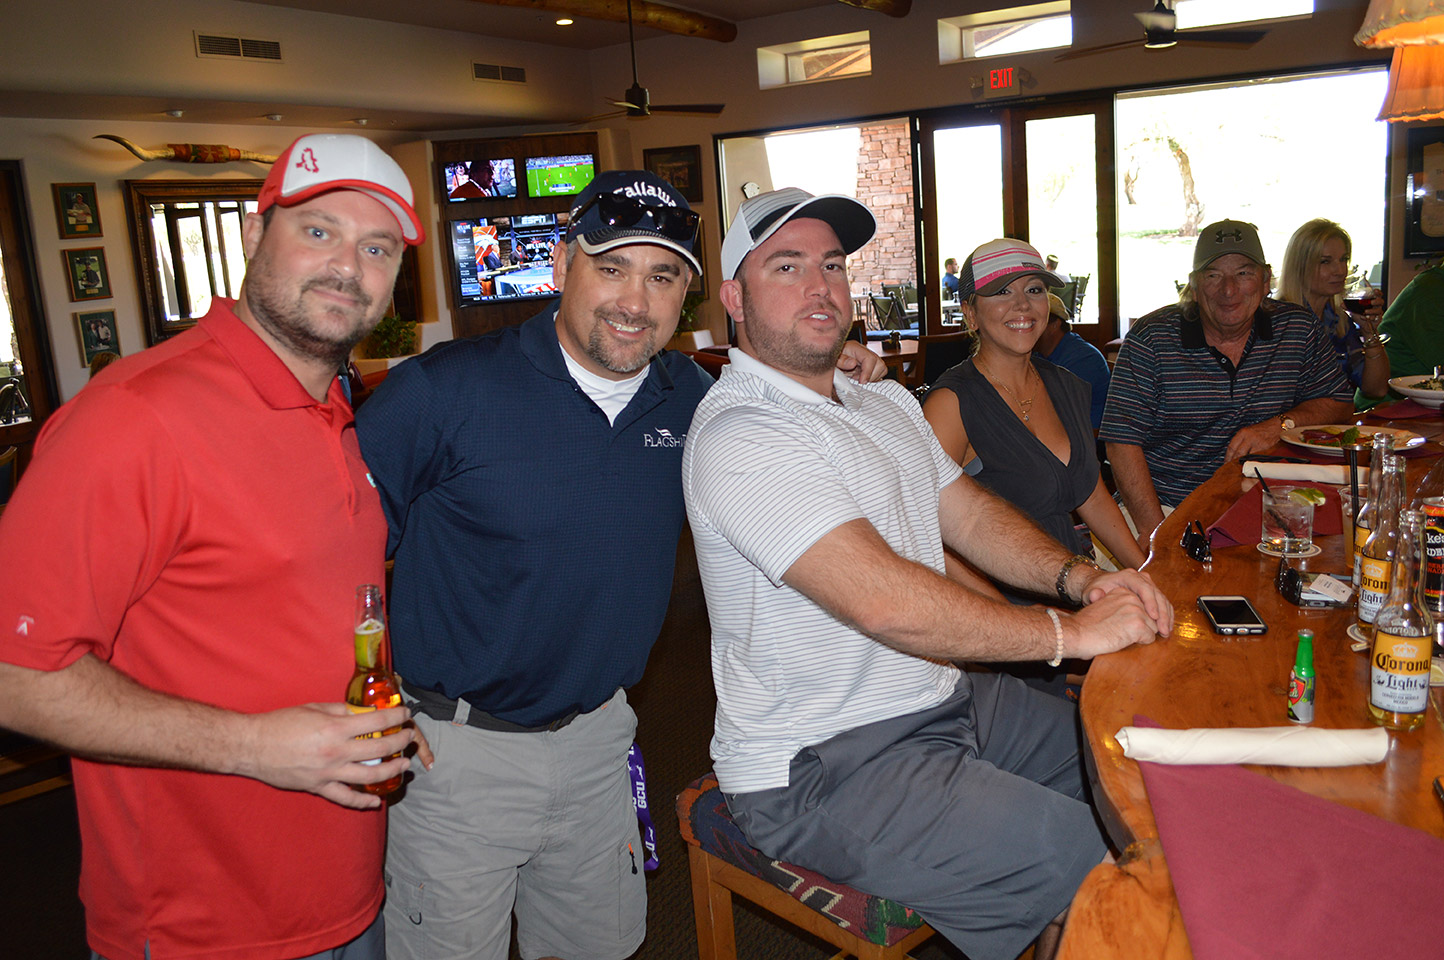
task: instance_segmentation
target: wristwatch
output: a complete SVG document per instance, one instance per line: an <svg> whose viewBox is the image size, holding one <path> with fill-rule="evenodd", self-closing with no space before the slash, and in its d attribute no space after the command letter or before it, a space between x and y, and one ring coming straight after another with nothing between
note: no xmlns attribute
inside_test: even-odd
<svg viewBox="0 0 1444 960"><path fill-rule="evenodd" d="M1294 429L1297 425L1294 419L1283 414L1279 414L1277 418L1280 422L1282 431Z"/></svg>

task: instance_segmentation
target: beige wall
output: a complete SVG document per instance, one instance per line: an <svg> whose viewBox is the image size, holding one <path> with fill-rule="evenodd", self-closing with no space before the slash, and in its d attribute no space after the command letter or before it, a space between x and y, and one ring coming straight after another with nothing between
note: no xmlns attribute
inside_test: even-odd
<svg viewBox="0 0 1444 960"><path fill-rule="evenodd" d="M562 128L562 122L525 126L526 119L579 117L604 110L603 96L619 96L632 81L626 46L585 52L227 0L149 0L144 4L103 0L86 7L87 34L124 42L89 43L78 56L73 11L59 3L0 3L0 36L6 37L7 55L0 59L0 108L14 114L67 115L71 97L102 92L135 109L134 119L121 121L0 118L0 157L23 159L46 312L55 349L62 396L69 397L84 383L58 249L83 243L57 241L49 183L63 181L97 182L114 298L89 305L117 309L122 349L129 353L144 346L119 180L136 177L259 177L265 169L245 162L208 167L139 163L115 145L89 139L95 132L119 133L149 147L173 141L225 143L274 154L305 129L256 121L256 103L333 106L445 116L445 128L405 134L372 124L364 132L397 155L418 189L428 230L436 225L426 140L539 132ZM728 106L719 118L658 115L642 121L616 120L601 125L604 159L610 166L639 165L645 149L692 144L703 146L704 216L711 300L702 311L716 333L726 325L715 295L721 219L742 197L718 198L712 140L717 135L973 104L967 78L983 72L978 64L937 64L937 19L1000 5L990 0L915 0L909 17L897 20L841 4L745 22L731 45L667 35L638 43L638 70L655 103L722 101ZM1047 52L1006 58L1036 78L1027 96L1166 83L1381 59L1351 44L1367 0L1317 0L1314 18L1271 25L1268 37L1249 50L1138 49L1059 63ZM755 47L863 29L871 31L874 74L869 77L758 91ZM1075 45L1106 43L1139 34L1133 12L1144 0L1073 0ZM237 64L194 58L191 29L282 40L285 64ZM441 246L429 243L423 250L423 305L441 321L422 332L426 345L449 334ZM235 101L235 122L212 124L152 120L169 98L179 96ZM1402 156L1397 156L1390 223L1394 292L1414 271L1396 255L1401 245ZM525 86L477 83L469 78L473 59L521 65L529 72Z"/></svg>

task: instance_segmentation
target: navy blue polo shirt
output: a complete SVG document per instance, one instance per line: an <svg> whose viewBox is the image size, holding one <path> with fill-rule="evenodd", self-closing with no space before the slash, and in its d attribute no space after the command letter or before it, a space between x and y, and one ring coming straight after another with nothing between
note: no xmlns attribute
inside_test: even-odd
<svg viewBox="0 0 1444 960"><path fill-rule="evenodd" d="M523 325L438 346L394 368L356 416L361 449L379 491L389 526L388 553L395 561L389 610L395 668L408 681L517 724L536 727L576 711L590 711L639 679L666 612L684 510L680 479L683 446L693 413L712 380L686 356L666 350L653 359L645 382L614 424L570 377L557 341L554 306Z"/></svg>
<svg viewBox="0 0 1444 960"><path fill-rule="evenodd" d="M1229 441L1239 429L1283 413L1308 400L1324 398L1348 401L1353 397L1326 332L1306 308L1267 299L1255 314L1253 327L1238 366L1206 342L1196 305L1164 307L1140 319L1130 328L1114 368L1099 436L1103 441L1141 446L1160 501L1174 507L1221 466Z"/></svg>

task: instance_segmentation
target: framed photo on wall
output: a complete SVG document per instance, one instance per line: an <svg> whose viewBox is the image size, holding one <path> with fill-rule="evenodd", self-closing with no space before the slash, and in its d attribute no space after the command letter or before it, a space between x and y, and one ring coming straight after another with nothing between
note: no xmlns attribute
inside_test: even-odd
<svg viewBox="0 0 1444 960"><path fill-rule="evenodd" d="M115 311L111 309L73 313L80 341L83 366L89 366L96 355L105 352L119 353Z"/></svg>
<svg viewBox="0 0 1444 960"><path fill-rule="evenodd" d="M52 187L60 239L69 239L97 237L103 236L94 183L53 183Z"/></svg>
<svg viewBox="0 0 1444 960"><path fill-rule="evenodd" d="M108 298L112 296L103 246L82 248L63 249L61 253L66 269L71 301L82 301Z"/></svg>
<svg viewBox="0 0 1444 960"><path fill-rule="evenodd" d="M1407 132L1407 193L1409 206L1405 219L1405 257L1435 256L1444 252L1444 127L1411 127Z"/></svg>
<svg viewBox="0 0 1444 960"><path fill-rule="evenodd" d="M665 180L678 190L692 204L703 200L701 157L700 145L692 145L644 150L643 157L645 169Z"/></svg>

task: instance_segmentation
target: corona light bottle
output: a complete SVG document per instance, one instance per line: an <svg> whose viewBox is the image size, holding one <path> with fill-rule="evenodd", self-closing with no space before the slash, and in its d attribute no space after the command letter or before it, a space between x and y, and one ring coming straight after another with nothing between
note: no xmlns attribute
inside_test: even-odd
<svg viewBox="0 0 1444 960"><path fill-rule="evenodd" d="M1369 466L1368 489L1363 497L1363 502L1355 506L1354 539L1352 552L1353 560L1353 586L1357 596L1361 583L1362 550L1374 526L1374 520L1377 515L1377 501L1381 488L1383 457L1393 453L1394 439L1393 435L1381 431L1373 435Z"/></svg>
<svg viewBox="0 0 1444 960"><path fill-rule="evenodd" d="M381 599L381 588L375 584L357 587L354 635L355 668L346 693L346 702L353 714L398 706L402 703L398 682L390 668L390 654ZM380 782L354 785L354 789L381 796L388 795L400 787L403 778L398 775ZM397 727L366 735L378 738L395 732L401 728ZM364 761L366 765L376 765L382 762L380 758Z"/></svg>
<svg viewBox="0 0 1444 960"><path fill-rule="evenodd" d="M1366 636L1389 592L1396 553L1399 508L1401 503L1404 470L1402 458L1394 454L1386 454L1379 478L1379 492L1375 501L1374 526L1360 553L1361 578L1357 604L1357 618L1360 628Z"/></svg>
<svg viewBox="0 0 1444 960"><path fill-rule="evenodd" d="M1416 511L1406 510L1401 517L1394 579L1387 598L1376 618L1370 668L1369 712L1375 723L1393 730L1412 730L1422 723L1428 702L1430 665L1431 623L1428 612L1421 607L1419 600L1422 515Z"/></svg>
<svg viewBox="0 0 1444 960"><path fill-rule="evenodd" d="M1440 458L1416 488L1410 508L1423 514L1423 555L1421 563L1421 600L1433 622L1433 657L1444 668L1444 458Z"/></svg>

